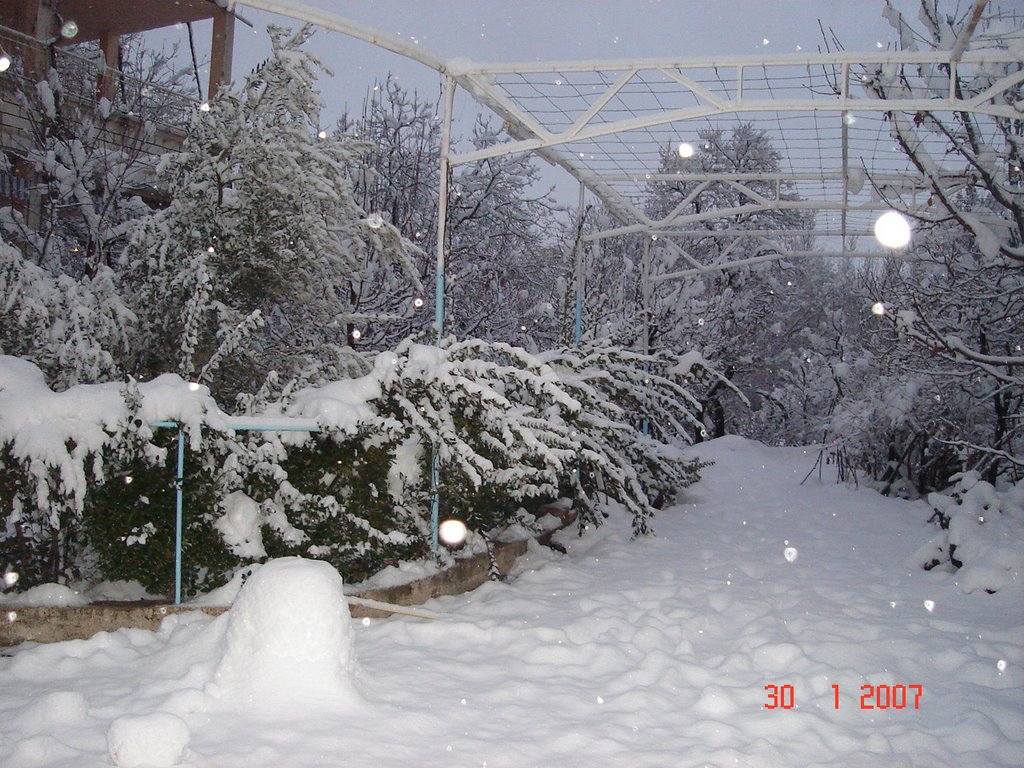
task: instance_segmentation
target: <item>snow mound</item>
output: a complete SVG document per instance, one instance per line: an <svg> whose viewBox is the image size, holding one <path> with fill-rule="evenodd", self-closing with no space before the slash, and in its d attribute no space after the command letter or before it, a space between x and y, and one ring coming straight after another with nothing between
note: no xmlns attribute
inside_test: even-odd
<svg viewBox="0 0 1024 768"><path fill-rule="evenodd" d="M180 763L188 746L190 735L186 723L175 715L163 711L142 716L125 716L114 720L107 734L108 751L114 765L120 768L170 768Z"/></svg>
<svg viewBox="0 0 1024 768"><path fill-rule="evenodd" d="M328 562L289 557L270 561L255 572L244 584L229 613L222 654L209 692L217 698L242 697L253 703L279 703L316 696L339 702L350 699L355 693L349 678L354 666L351 621L340 575Z"/></svg>
<svg viewBox="0 0 1024 768"><path fill-rule="evenodd" d="M0 596L0 600L6 605L12 607L81 607L89 604L89 600L78 592L64 585L52 583L35 586L23 592L5 597Z"/></svg>
<svg viewBox="0 0 1024 768"><path fill-rule="evenodd" d="M113 601L124 602L154 600L160 599L160 596L149 593L138 580L116 580L101 582L89 588L86 593L89 601Z"/></svg>
<svg viewBox="0 0 1024 768"><path fill-rule="evenodd" d="M88 704L84 695L76 691L53 691L33 699L16 716L19 726L36 728L43 730L57 726L72 726L84 723L88 712Z"/></svg>

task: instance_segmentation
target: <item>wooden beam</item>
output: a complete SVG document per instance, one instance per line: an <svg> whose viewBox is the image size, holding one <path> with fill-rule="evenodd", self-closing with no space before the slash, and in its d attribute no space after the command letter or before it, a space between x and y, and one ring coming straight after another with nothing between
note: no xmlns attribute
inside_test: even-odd
<svg viewBox="0 0 1024 768"><path fill-rule="evenodd" d="M103 55L103 69L99 72L96 89L97 99L105 98L112 103L115 99L118 76L118 56L120 44L120 36L113 34L104 34L100 39L100 48Z"/></svg>
<svg viewBox="0 0 1024 768"><path fill-rule="evenodd" d="M213 16L213 28L211 48L211 60L208 90L208 98L212 99L221 87L226 87L230 85L232 72L232 59L235 18L234 14L226 11L222 11Z"/></svg>

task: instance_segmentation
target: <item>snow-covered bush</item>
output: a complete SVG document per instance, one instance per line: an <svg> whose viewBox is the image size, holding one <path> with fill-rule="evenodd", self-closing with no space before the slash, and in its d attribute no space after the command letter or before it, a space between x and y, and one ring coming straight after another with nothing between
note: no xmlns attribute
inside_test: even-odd
<svg viewBox="0 0 1024 768"><path fill-rule="evenodd" d="M102 482L90 481L80 517L81 534L93 570L82 575L138 580L149 592L171 594L175 560L177 429L151 427L152 417L147 418L143 392L153 401L154 395L151 387L130 382L120 390L127 409L111 435L111 445L103 456L104 468ZM237 564L215 524L218 518L216 474L213 470L215 443L210 438L218 432L193 427L183 475L184 503L182 549L183 555L182 584L188 593L219 585ZM202 413L202 424L217 420L217 411ZM191 391L180 381L178 396Z"/></svg>
<svg viewBox="0 0 1024 768"><path fill-rule="evenodd" d="M182 423L190 446L185 462L184 583L187 592L217 585L243 564L291 554L327 560L355 581L392 562L424 555L428 552L432 464L437 456L441 515L462 518L475 532L489 537L519 520L521 512L568 494L575 496L583 523L602 521L599 492L621 503L631 516L635 534L647 534L653 509L696 478L700 465L684 459L679 450L695 401L677 380L701 364L697 359L658 360L607 347L549 354L547 360L510 345L448 340L442 348L407 342L376 357L370 374L293 392L265 406L262 420L300 416L319 424L321 432L234 432L206 388L191 386L173 374L142 384L81 385L56 393L49 390L37 368L22 360L0 357L0 447L4 452L4 529L0 544L18 556L4 555L26 575L22 586L66 576L89 560L105 578L136 578L152 592L169 591L173 571L175 430L150 427L159 420ZM49 557L53 547L60 551L44 573L34 574L32 562ZM652 415L647 435L639 428L644 413Z"/></svg>
<svg viewBox="0 0 1024 768"><path fill-rule="evenodd" d="M957 569L959 586L966 594L979 590L995 592L1018 580L1024 567L1024 483L1018 483L1001 492L981 478L979 472L965 472L954 477L956 484L946 493L930 493L927 500L934 510L931 520L943 529L925 548L924 567L929 570L943 565Z"/></svg>
<svg viewBox="0 0 1024 768"><path fill-rule="evenodd" d="M134 317L119 296L114 272L105 266L98 266L94 275L77 279L67 274L48 270L26 258L19 249L0 239L0 353L32 359L59 387L102 380L118 369L120 358L128 348Z"/></svg>
<svg viewBox="0 0 1024 768"><path fill-rule="evenodd" d="M78 385L57 392L50 390L40 369L27 360L0 355L0 481L2 485L0 543L6 564L16 565L23 578L21 587L74 575L84 561L81 521L93 492L120 471L119 478L126 476L123 464L128 460L141 470L166 462L166 450L153 443L149 424L169 419L182 424L189 434L192 448L199 448L202 425L223 425L223 416L205 388L193 389L178 376L166 375L134 387L117 383ZM149 536L142 517L137 531L130 529L123 534L144 540ZM173 474L153 483L170 483Z"/></svg>
<svg viewBox="0 0 1024 768"><path fill-rule="evenodd" d="M678 447L689 442L690 431L702 428L699 403L682 382L698 376L714 376L714 372L697 353L676 357L669 355L644 355L602 342L597 342L578 348L567 348L543 354L543 359L557 371L568 393L587 407L570 415L570 436L577 445L577 470L573 475L575 497L580 508L582 522L598 522L596 494L600 491L622 503L633 516L633 530L638 536L649 532L649 520L654 508L671 501L677 491L696 481L700 464L683 459Z"/></svg>

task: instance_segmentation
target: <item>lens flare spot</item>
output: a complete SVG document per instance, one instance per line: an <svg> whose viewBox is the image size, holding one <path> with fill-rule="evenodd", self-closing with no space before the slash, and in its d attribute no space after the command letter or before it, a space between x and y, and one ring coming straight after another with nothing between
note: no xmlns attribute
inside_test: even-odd
<svg viewBox="0 0 1024 768"><path fill-rule="evenodd" d="M875 237L883 246L893 249L900 249L905 247L909 244L911 237L911 230L909 222L903 215L896 211L888 211L880 216L875 222L874 229Z"/></svg>
<svg viewBox="0 0 1024 768"><path fill-rule="evenodd" d="M468 532L466 525L463 521L455 519L449 519L441 523L438 529L438 537L444 544L450 547L456 547L465 542Z"/></svg>
<svg viewBox="0 0 1024 768"><path fill-rule="evenodd" d="M796 547L790 547L785 548L783 555L786 561L791 563L796 561L798 555L798 551Z"/></svg>

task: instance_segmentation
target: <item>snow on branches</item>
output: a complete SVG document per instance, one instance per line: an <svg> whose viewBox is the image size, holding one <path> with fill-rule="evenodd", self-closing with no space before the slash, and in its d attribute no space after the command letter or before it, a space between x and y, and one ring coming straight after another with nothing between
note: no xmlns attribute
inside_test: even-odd
<svg viewBox="0 0 1024 768"><path fill-rule="evenodd" d="M523 520L523 511L565 496L575 496L582 524L599 524L608 508L600 496L616 501L630 514L636 535L648 534L654 510L696 479L700 464L685 459L680 450L689 428L699 423L684 378L705 366L700 359L642 356L607 345L535 355L509 344L448 340L439 348L408 341L376 357L368 375L288 392L274 403L259 395L265 411L238 421L223 414L205 386L190 385L172 373L145 383L82 385L52 393L36 366L18 358L0 357L0 449L15 505L6 511L8 530L31 528L40 547L54 533L83 527L107 575L139 577L116 569L145 566L148 552L164 552L171 538L172 502L167 434L150 427L156 420L181 422L191 438L187 490L191 565L186 584L228 576L231 565L286 554L320 557L363 577L393 560L425 555L429 540L430 496L436 491L444 514L461 518L479 535L490 537ZM284 418L318 426L319 432L246 433L238 424L256 426ZM167 571L145 580L153 591L166 586ZM432 463L437 456L441 485L432 485ZM75 567L76 553L69 549L63 568Z"/></svg>

